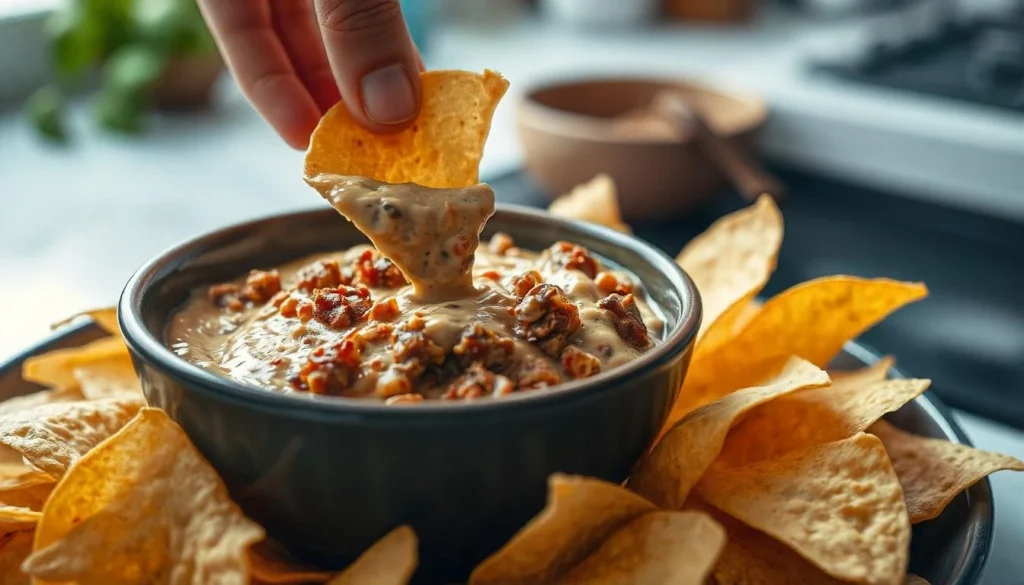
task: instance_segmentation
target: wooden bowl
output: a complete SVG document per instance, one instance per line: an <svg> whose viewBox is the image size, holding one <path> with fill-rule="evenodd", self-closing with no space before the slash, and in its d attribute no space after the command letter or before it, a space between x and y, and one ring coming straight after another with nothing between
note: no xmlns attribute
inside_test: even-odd
<svg viewBox="0 0 1024 585"><path fill-rule="evenodd" d="M538 87L528 92L518 105L518 128L528 174L553 198L600 173L608 173L616 182L623 216L632 221L678 216L724 191L726 180L689 133L680 137L663 128L639 129L624 125L623 116L645 107L660 90L673 89L684 95L690 105L701 112L712 129L749 153L755 148L755 135L767 118L767 106L757 97L724 92L683 79L604 78L562 82Z"/></svg>

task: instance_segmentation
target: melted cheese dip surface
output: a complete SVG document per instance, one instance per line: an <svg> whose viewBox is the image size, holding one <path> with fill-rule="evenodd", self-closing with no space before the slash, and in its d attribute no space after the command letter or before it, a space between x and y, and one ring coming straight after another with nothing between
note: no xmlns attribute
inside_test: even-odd
<svg viewBox="0 0 1024 585"><path fill-rule="evenodd" d="M298 260L271 271L255 271L247 278L197 291L183 309L174 316L167 331L168 344L182 359L246 384L283 392L308 392L376 398L396 402L417 401L427 398L472 398L542 388L628 363L655 345L662 336L663 323L647 304L636 277L618 270L602 270L592 276L583 269L566 267L568 257L555 246L541 254L516 249L505 235L477 249L472 270L473 293L465 298L433 302L420 297L411 285L387 286L403 279L390 263L368 246ZM553 332L537 325L558 306L524 289L522 275L532 275L561 291L578 314L579 327L559 340L558 319ZM598 306L616 290L629 293L650 336L645 344L624 339L617 312ZM348 322L332 317L331 304L317 301L338 287L368 292L361 306L372 306L363 317ZM279 284L262 294L248 294L250 281L266 281L274 273ZM356 360L343 350L317 353L318 348L339 346L350 340L359 352ZM315 279L325 266L337 266L341 279ZM479 339L470 333L480 328L498 338L467 344L459 341ZM433 347L425 353L402 341L405 334L414 342L428 340ZM472 376L474 363L485 364Z"/></svg>

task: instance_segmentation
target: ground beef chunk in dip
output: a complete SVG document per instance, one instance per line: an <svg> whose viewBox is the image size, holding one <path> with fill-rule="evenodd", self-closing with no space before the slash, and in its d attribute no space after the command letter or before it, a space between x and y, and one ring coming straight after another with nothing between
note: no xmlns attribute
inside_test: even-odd
<svg viewBox="0 0 1024 585"><path fill-rule="evenodd" d="M543 276L536 270L530 270L522 274L513 277L511 281L511 287L517 299L521 301L532 289L543 282Z"/></svg>
<svg viewBox="0 0 1024 585"><path fill-rule="evenodd" d="M598 302L598 307L612 313L616 330L621 338L628 344L637 349L647 348L651 342L650 338L634 296L630 294L623 295L617 294L612 294Z"/></svg>
<svg viewBox="0 0 1024 585"><path fill-rule="evenodd" d="M360 344L351 339L342 339L319 346L310 352L306 361L299 370L293 382L296 389L309 391L315 394L340 394L352 384L358 376L362 360Z"/></svg>
<svg viewBox="0 0 1024 585"><path fill-rule="evenodd" d="M359 284L375 288L396 288L404 286L407 282L401 272L392 261L382 256L374 250L367 250L359 257L357 272Z"/></svg>
<svg viewBox="0 0 1024 585"><path fill-rule="evenodd" d="M454 400L478 398L486 396L499 396L511 393L515 390L514 384L505 376L491 372L481 362L475 362L469 366L461 376L450 384L442 398L449 400Z"/></svg>
<svg viewBox="0 0 1024 585"><path fill-rule="evenodd" d="M595 278L600 268L598 263L589 253L586 248L566 242L560 241L550 247L547 251L551 259L555 264L568 270L577 270L585 274L591 278Z"/></svg>
<svg viewBox="0 0 1024 585"><path fill-rule="evenodd" d="M536 357L532 357L523 361L519 368L517 378L517 383L520 389L525 390L530 390L558 385L561 381L561 376L550 361Z"/></svg>
<svg viewBox="0 0 1024 585"><path fill-rule="evenodd" d="M301 268L297 274L296 289L310 293L318 289L327 288L333 288L343 284L351 284L351 270L347 276L343 276L339 262L335 259L328 259L317 260Z"/></svg>
<svg viewBox="0 0 1024 585"><path fill-rule="evenodd" d="M513 310L517 323L515 330L516 334L539 347L548 356L554 357L558 356L574 334L582 327L577 306L568 299L560 287L549 284L540 284L529 291Z"/></svg>
<svg viewBox="0 0 1024 585"><path fill-rule="evenodd" d="M312 317L318 322L333 329L342 330L364 321L372 305L369 288L355 288L342 285L335 289L324 288L315 290L312 302Z"/></svg>
<svg viewBox="0 0 1024 585"><path fill-rule="evenodd" d="M479 324L473 324L466 327L462 332L458 342L454 347L452 352L456 360L465 367L473 363L481 363L485 368L501 370L507 368L511 361L515 352L515 343L513 339L499 335Z"/></svg>
<svg viewBox="0 0 1024 585"><path fill-rule="evenodd" d="M280 274L275 270L264 271L252 270L242 285L231 283L226 283L213 286L208 290L208 297L214 304L232 311L241 311L247 306L263 303L275 297L281 290Z"/></svg>
<svg viewBox="0 0 1024 585"><path fill-rule="evenodd" d="M433 400L489 400L520 392L534 392L601 373L635 359L657 342L663 325L644 301L644 291L636 277L601 262L583 247L560 243L539 254L518 248L512 238L503 235L497 242L477 246L472 271L472 291L457 298L425 298L417 293L396 265L368 245L305 259L267 270L257 270L235 281L202 288L174 318L168 332L169 345L184 359L237 380L277 391L374 399L398 406Z"/></svg>
<svg viewBox="0 0 1024 585"><path fill-rule="evenodd" d="M595 278L595 284L599 290L607 294L614 293L621 295L631 294L632 290L632 283L628 281L622 280L614 274L609 272L600 272Z"/></svg>
<svg viewBox="0 0 1024 585"><path fill-rule="evenodd" d="M396 363L412 374L413 377L419 377L431 366L439 366L443 364L447 356L447 350L424 331L425 322L419 317L413 317L405 326L395 331L392 340L393 356Z"/></svg>
<svg viewBox="0 0 1024 585"><path fill-rule="evenodd" d="M601 371L601 364L599 359L588 353L573 346L568 346L562 353L560 358L563 370L567 376L574 379L585 378L595 375Z"/></svg>
<svg viewBox="0 0 1024 585"><path fill-rule="evenodd" d="M488 250L492 253L498 255L505 255L508 251L514 247L514 240L509 235L502 233L496 233L491 239L488 245Z"/></svg>

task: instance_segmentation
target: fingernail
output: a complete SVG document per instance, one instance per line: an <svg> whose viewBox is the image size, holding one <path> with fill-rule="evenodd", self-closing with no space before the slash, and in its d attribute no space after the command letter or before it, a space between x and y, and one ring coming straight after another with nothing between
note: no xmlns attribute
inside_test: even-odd
<svg viewBox="0 0 1024 585"><path fill-rule="evenodd" d="M394 64L374 71L364 76L361 81L361 92L366 115L375 122L382 124L396 124L410 119L416 115L415 93L405 68L399 64Z"/></svg>

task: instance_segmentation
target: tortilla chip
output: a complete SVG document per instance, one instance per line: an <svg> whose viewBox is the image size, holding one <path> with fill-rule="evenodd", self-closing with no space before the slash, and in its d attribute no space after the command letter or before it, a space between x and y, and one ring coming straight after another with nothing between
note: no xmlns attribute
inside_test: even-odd
<svg viewBox="0 0 1024 585"><path fill-rule="evenodd" d="M780 397L751 411L730 433L716 464L731 467L743 466L763 460L776 458L786 453L820 444L844 439L865 431L884 415L899 409L929 388L930 380L906 379L885 380L864 385L860 382L867 375L851 375L841 382L836 382L830 387L803 390Z"/></svg>
<svg viewBox="0 0 1024 585"><path fill-rule="evenodd" d="M85 313L102 327L116 336L100 339L81 347L55 351L28 359L23 367L23 378L38 383L66 388L67 400L82 399L94 400L106 398L129 398L144 399L129 352L122 339L118 328L116 310L110 307Z"/></svg>
<svg viewBox="0 0 1024 585"><path fill-rule="evenodd" d="M928 581L921 577L912 574L908 574L904 581L904 585L929 585Z"/></svg>
<svg viewBox="0 0 1024 585"><path fill-rule="evenodd" d="M144 400L141 386L132 362L128 355L123 354L101 358L87 363L74 368L73 374L79 385L79 390L86 399L93 400L108 398L132 398Z"/></svg>
<svg viewBox="0 0 1024 585"><path fill-rule="evenodd" d="M35 392L21 396L14 397L0 402L0 417L10 413L29 409L40 405L61 402L71 402L85 399L76 387L66 387L64 388L56 388Z"/></svg>
<svg viewBox="0 0 1024 585"><path fill-rule="evenodd" d="M120 326L119 326L116 307L107 307L107 308L91 310L86 313L102 328L112 335L121 336Z"/></svg>
<svg viewBox="0 0 1024 585"><path fill-rule="evenodd" d="M873 435L859 434L851 438L789 453L777 459L729 470L711 469L694 489L705 501L751 527L777 539L833 577L857 583L893 583L904 579L909 555L910 523L899 482L881 442Z"/></svg>
<svg viewBox="0 0 1024 585"><path fill-rule="evenodd" d="M698 396L705 403L719 398L736 388L745 386L736 379L745 375L745 364L773 356L797 355L821 367L825 367L845 344L902 306L925 297L928 289L922 284L901 282L885 279L866 279L849 276L836 276L812 280L796 286L770 299L738 335L711 354L702 356L699 347L685 380L683 395Z"/></svg>
<svg viewBox="0 0 1024 585"><path fill-rule="evenodd" d="M782 217L771 196L762 195L755 204L720 219L688 244L677 257L677 261L694 281L701 295L703 306L703 318L698 337L698 353L702 342L708 341L710 346L718 346L723 338L727 338L733 324L746 310L747 306L763 288L776 267L778 252L783 238L783 222Z"/></svg>
<svg viewBox="0 0 1024 585"><path fill-rule="evenodd" d="M723 321L731 325L730 327L722 326L720 330L723 336L721 341L726 342L740 332L760 311L764 304L755 299L742 304L735 309L735 313L730 312L730 319ZM707 346L715 345L713 339L705 335L704 341ZM720 320L726 319L722 316Z"/></svg>
<svg viewBox="0 0 1024 585"><path fill-rule="evenodd" d="M834 384L843 384L860 385L865 386L874 382L882 381L887 379L890 371L895 363L895 359L891 356L886 356L881 358L874 363L866 367L855 370L835 370L829 369L828 372Z"/></svg>
<svg viewBox="0 0 1024 585"><path fill-rule="evenodd" d="M120 337L108 337L91 342L81 347L58 350L30 358L23 363L22 377L27 381L53 387L78 387L74 374L76 368L93 361L114 357L130 359L127 348Z"/></svg>
<svg viewBox="0 0 1024 585"><path fill-rule="evenodd" d="M600 174L588 182L576 186L570 192L559 197L549 206L548 211L555 216L599 224L628 234L632 231L622 220L615 184L611 177L606 174Z"/></svg>
<svg viewBox="0 0 1024 585"><path fill-rule="evenodd" d="M112 335L121 336L116 307L106 307L108 308L94 309L80 313L52 325L51 328L55 330L66 326L83 317L89 317L100 327Z"/></svg>
<svg viewBox="0 0 1024 585"><path fill-rule="evenodd" d="M348 568L330 581L326 585L405 585L410 579L418 564L418 540L413 530L407 526L400 526L390 532L369 548Z"/></svg>
<svg viewBox="0 0 1024 585"><path fill-rule="evenodd" d="M19 452L29 464L56 479L63 477L67 470L94 447L123 427L138 411L143 405L142 401L125 399L82 402L71 402L47 404L30 409L6 414L0 418L0 442Z"/></svg>
<svg viewBox="0 0 1024 585"><path fill-rule="evenodd" d="M960 493L990 474L1002 470L1024 471L1024 462L1010 456L980 450L944 440L917 436L906 433L883 421L879 421L869 431L879 437L884 445L901 484L912 523L918 523L938 517L949 503Z"/></svg>
<svg viewBox="0 0 1024 585"><path fill-rule="evenodd" d="M505 545L475 568L469 580L470 585L498 584L505 585L553 583L593 551L602 542L617 530L644 514L656 510L652 503L617 485L591 478L556 474L550 477L547 506Z"/></svg>
<svg viewBox="0 0 1024 585"><path fill-rule="evenodd" d="M41 517L41 512L13 506L0 506L0 534L5 534L21 530L32 529L37 525Z"/></svg>
<svg viewBox="0 0 1024 585"><path fill-rule="evenodd" d="M561 585L567 585L600 583L604 585L644 585L660 583L679 585L703 585L725 543L725 531L707 515L699 512L656 511L646 514L628 523L609 537L589 556L557 582Z"/></svg>
<svg viewBox="0 0 1024 585"><path fill-rule="evenodd" d="M757 347L761 355L798 355L823 368L841 351L844 344L903 306L927 296L927 288L921 283L909 283L885 279L867 279L850 276L834 276L809 281L789 289L769 300L741 333L736 344L729 344L730 353L742 353L743 349Z"/></svg>
<svg viewBox="0 0 1024 585"><path fill-rule="evenodd" d="M266 585L316 583L322 583L330 579L333 573L317 571L313 568L304 566L291 558L266 541L264 541L252 546L249 553L250 569L253 580Z"/></svg>
<svg viewBox="0 0 1024 585"><path fill-rule="evenodd" d="M5 490L0 493L0 505L12 506L37 511L42 510L48 497L57 483L47 475L47 481L14 489Z"/></svg>
<svg viewBox="0 0 1024 585"><path fill-rule="evenodd" d="M728 381L724 381L714 390L721 395L713 396L709 394L707 386L700 386L688 385L685 379L683 387L680 391L664 424L659 439L675 424L698 408L707 405L732 393L741 389L764 385L769 383L780 375L784 365L794 356L774 356L769 358L744 364L742 368L734 371Z"/></svg>
<svg viewBox="0 0 1024 585"><path fill-rule="evenodd" d="M683 507L691 489L716 459L733 424L748 411L790 392L804 388L827 385L830 380L824 371L799 358L789 358L777 376L764 385L737 391L722 399L692 412L672 428L637 465L627 483L628 487L662 508L679 509Z"/></svg>
<svg viewBox="0 0 1024 585"><path fill-rule="evenodd" d="M37 470L28 465L21 453L5 445L0 445L0 502L4 501L2 494L11 490L16 490L42 483L54 483L50 475Z"/></svg>
<svg viewBox="0 0 1024 585"><path fill-rule="evenodd" d="M687 503L687 508L705 512L721 525L727 535L726 544L713 571L714 585L841 585L845 583L827 575L780 542L736 520L695 497Z"/></svg>
<svg viewBox="0 0 1024 585"><path fill-rule="evenodd" d="M365 177L390 183L414 183L429 187L466 187L477 184L479 166L494 111L508 87L508 82L497 73L488 70L481 74L464 71L432 71L421 74L422 90L422 105L417 120L407 130L394 134L375 134L365 129L352 118L346 105L339 102L326 113L313 133L305 160L304 175L308 180L322 173Z"/></svg>
<svg viewBox="0 0 1024 585"><path fill-rule="evenodd" d="M245 517L231 500L220 478L191 443L183 431L162 410L145 408L116 435L95 449L74 466L52 494L36 532L34 553L24 563L23 570L39 579L76 582L81 585L200 583L248 584L248 547L264 537L263 529Z"/></svg>
<svg viewBox="0 0 1024 585"><path fill-rule="evenodd" d="M25 463L21 454L5 446L0 446L4 459L0 464L0 505L4 505L38 511L42 509L43 504L56 483L49 474L32 468Z"/></svg>
<svg viewBox="0 0 1024 585"><path fill-rule="evenodd" d="M710 328L710 336L707 334L695 350L703 356L714 354L713 348L718 348L726 344L740 332L761 309L762 304L755 299L740 305L729 311L730 315L718 318L722 325ZM696 408L711 401L705 396L701 394L702 388L694 388L692 384L685 392L680 392L669 418L666 427L675 422ZM750 383L745 384L740 380L734 381L736 388L749 386L756 378L746 377Z"/></svg>
<svg viewBox="0 0 1024 585"><path fill-rule="evenodd" d="M21 565L27 556L31 553L33 544L34 534L33 530L21 530L0 537L0 585L27 585L31 584L31 578L21 570Z"/></svg>
<svg viewBox="0 0 1024 585"><path fill-rule="evenodd" d="M41 516L39 512L11 506L0 506L0 585L15 584L26 584L30 583L30 578L20 570L20 565L32 550L32 545L34 530Z"/></svg>
<svg viewBox="0 0 1024 585"><path fill-rule="evenodd" d="M33 469L24 463L19 453L15 452L18 456L18 461L0 463L0 501L4 491L23 488L42 483L54 483L49 474ZM5 446L5 451L10 449Z"/></svg>

